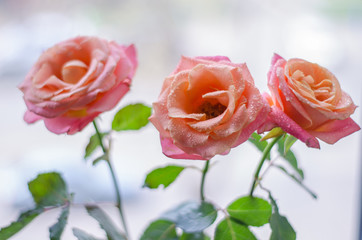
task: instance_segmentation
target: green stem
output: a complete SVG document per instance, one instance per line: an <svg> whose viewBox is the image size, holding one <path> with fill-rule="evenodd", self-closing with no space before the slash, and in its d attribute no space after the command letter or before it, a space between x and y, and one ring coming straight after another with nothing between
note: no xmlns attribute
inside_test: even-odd
<svg viewBox="0 0 362 240"><path fill-rule="evenodd" d="M206 173L208 172L210 160L206 160L206 163L203 170L202 175L201 181L200 192L201 201L204 201L205 200L204 191L204 186Z"/></svg>
<svg viewBox="0 0 362 240"><path fill-rule="evenodd" d="M104 146L103 143L101 133L100 133L96 123L94 119L93 121L93 125L95 129L99 142L104 154L108 153L107 152L107 151Z"/></svg>
<svg viewBox="0 0 362 240"><path fill-rule="evenodd" d="M116 199L117 203L116 205L119 210L120 215L122 224L126 235L128 239L129 233L128 235L128 230L125 219L122 206L122 202L120 188L115 174L113 165L112 164L108 153L109 149L107 150L103 144L102 137L99 131L96 123L94 119L93 121L93 125L95 129L102 149L104 154L107 156L106 159L107 164L109 167L114 185L114 186L116 193Z"/></svg>
<svg viewBox="0 0 362 240"><path fill-rule="evenodd" d="M261 158L260 162L255 172L254 177L253 183L252 183L249 195L252 197L256 186L257 186L257 182L259 179L259 175L262 167L273 146L276 144L283 135L282 135L273 139L266 147L263 152L263 154Z"/></svg>

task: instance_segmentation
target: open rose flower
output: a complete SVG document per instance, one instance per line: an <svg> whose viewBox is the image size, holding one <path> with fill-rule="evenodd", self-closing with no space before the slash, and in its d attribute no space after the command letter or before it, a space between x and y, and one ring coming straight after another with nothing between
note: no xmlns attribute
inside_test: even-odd
<svg viewBox="0 0 362 240"><path fill-rule="evenodd" d="M246 65L233 63L226 57L199 57L193 58L183 57L175 71L165 79L158 101L153 104L154 114L149 118L160 133L161 143L164 154L169 157L179 159L202 159L207 160L218 154L227 154L231 148L235 147L247 140L251 134L263 123L266 118L270 108L264 100L255 85Z"/></svg>
<svg viewBox="0 0 362 240"><path fill-rule="evenodd" d="M349 117L357 109L350 96L341 90L340 84L334 75L326 69L316 64L300 59L291 59L287 61L275 53L272 61L272 65L268 75L268 86L271 92L271 98L268 94L264 95L272 107L269 117L272 125L280 126L285 132L289 133L304 142L310 147L319 148L318 138L326 143L333 144L342 138L351 134L361 128Z"/></svg>
<svg viewBox="0 0 362 240"><path fill-rule="evenodd" d="M98 115L103 112L111 109L115 106L128 90L137 65L136 53L133 45L125 46L94 37L76 37L76 38L61 42L43 53L27 75L24 81L19 87L24 94L24 100L28 109L23 119L30 124L38 120L43 120L46 126L50 131L58 134L63 133L73 134L81 130Z"/></svg>

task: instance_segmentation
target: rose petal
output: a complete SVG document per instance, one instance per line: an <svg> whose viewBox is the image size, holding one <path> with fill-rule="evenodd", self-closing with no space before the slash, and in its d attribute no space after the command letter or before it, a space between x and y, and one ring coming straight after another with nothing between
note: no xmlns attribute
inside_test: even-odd
<svg viewBox="0 0 362 240"><path fill-rule="evenodd" d="M214 129L213 130L211 134L211 135L214 139L218 138L222 138L227 136L233 133L241 130L248 121L248 118L246 109L245 105L242 105L238 107L237 108L233 115L228 122L226 122L223 124L221 124Z"/></svg>
<svg viewBox="0 0 362 240"><path fill-rule="evenodd" d="M329 121L321 126L312 131L309 131L312 135L316 137L329 144L333 144L335 143L342 138L343 138L361 129L351 118L346 118L348 119L340 120L333 120Z"/></svg>
<svg viewBox="0 0 362 240"><path fill-rule="evenodd" d="M41 85L39 84L34 90L33 88L33 93L32 95L27 97L28 100L33 102L35 103L43 101L51 100L53 96L60 94L60 93L69 91L70 88L71 90L71 84L66 83L61 80L54 75L53 75L46 79Z"/></svg>
<svg viewBox="0 0 362 240"><path fill-rule="evenodd" d="M238 64L234 64L230 62L229 58L228 58L224 56L218 56L212 57L204 56L192 58L190 57L181 56L181 59L178 65L173 73L174 74L178 73L182 71L191 69L196 66L200 64L209 65L213 65L217 63L218 62L231 66L239 66Z"/></svg>
<svg viewBox="0 0 362 240"><path fill-rule="evenodd" d="M171 118L169 122L168 129L170 133L171 138L174 140L174 144L183 149L183 147L190 148L195 148L193 147L199 146L203 144L207 141L208 137L208 135L197 131L188 126L187 122L183 119L175 118Z"/></svg>
<svg viewBox="0 0 362 240"><path fill-rule="evenodd" d="M300 140L305 143L309 147L316 148L320 148L319 142L316 138L301 127L295 122L285 114L285 113L275 106L272 106L271 109L270 116L273 121L286 132L292 135Z"/></svg>
<svg viewBox="0 0 362 240"><path fill-rule="evenodd" d="M168 131L168 127L170 119L168 116L167 112L167 108L163 102L156 102L152 104L153 108L153 114L150 116L149 120L156 128L160 133L160 137L161 136L165 138L170 138L170 134Z"/></svg>
<svg viewBox="0 0 362 240"><path fill-rule="evenodd" d="M228 57L224 56L199 56L194 59L200 59L209 61L214 62L219 62L223 61L230 62L230 59Z"/></svg>
<svg viewBox="0 0 362 240"><path fill-rule="evenodd" d="M136 69L138 65L137 54L135 46L132 44L130 45L124 49L125 53L127 56L132 65L131 71L130 72L128 78L133 78Z"/></svg>
<svg viewBox="0 0 362 240"><path fill-rule="evenodd" d="M117 78L115 76L111 77L109 76L112 76L117 65L117 59L112 58L114 57L109 56L100 75L91 83L89 87L89 91L93 91L97 90L103 92L107 91L113 87L117 82Z"/></svg>
<svg viewBox="0 0 362 240"><path fill-rule="evenodd" d="M272 64L270 69L268 73L268 86L272 94L273 102L279 107L283 110L284 110L283 102L282 101L279 94L279 80L276 73L277 69L281 68L283 69L287 61L279 56L280 55L275 54L274 55L272 59Z"/></svg>
<svg viewBox="0 0 362 240"><path fill-rule="evenodd" d="M230 151L231 147L234 146L240 135L240 132L236 132L232 134L222 139L222 140L218 139L214 139L210 136L205 143L201 145L196 148L188 149L188 151L193 152L193 151L197 154L201 155L202 157L206 159L210 159L216 155L219 154L225 155L226 154Z"/></svg>
<svg viewBox="0 0 362 240"><path fill-rule="evenodd" d="M94 59L91 60L87 73L82 77L79 82L72 87L72 90L75 90L79 88L87 86L88 89L90 83L94 81L101 73L102 72L104 67L104 63L94 58Z"/></svg>
<svg viewBox="0 0 362 240"><path fill-rule="evenodd" d="M37 103L36 105L29 101L25 99L25 95L24 97L24 101L29 111L30 111L40 116L47 118L53 118L58 116L66 112L69 108L70 104L47 101Z"/></svg>
<svg viewBox="0 0 362 240"><path fill-rule="evenodd" d="M276 73L279 81L279 87L283 94L283 97L285 97L285 101L283 101L283 106L285 107L280 109L284 109L285 113L286 111L291 112L287 114L292 117L295 111L296 112L303 117L303 118L307 123L308 127L313 124L309 114L308 113L304 108L297 97L294 94L289 87L287 83L284 75L284 71L282 68L278 68Z"/></svg>
<svg viewBox="0 0 362 240"><path fill-rule="evenodd" d="M354 113L354 112L357 107L358 106L354 105L352 98L346 93L342 91L340 100L333 109L335 111L326 111L323 109L319 109L321 113L325 115L327 118L332 119L337 119L342 120L347 118Z"/></svg>
<svg viewBox="0 0 362 240"><path fill-rule="evenodd" d="M120 80L127 78L131 79L134 75L136 68L137 61L136 59L132 59L130 58L134 58L136 53L133 45L126 48L122 46L117 45L115 46L111 45L111 48L115 48L116 49L111 52L114 53L112 56L116 61L117 62L117 66L114 72L114 73L118 78Z"/></svg>
<svg viewBox="0 0 362 240"><path fill-rule="evenodd" d="M260 100L262 101L264 106L263 106L257 114L256 118L246 126L244 126L237 140L232 147L235 147L239 145L248 140L252 133L263 125L266 120L269 113L271 109L270 108L264 100Z"/></svg>
<svg viewBox="0 0 362 240"><path fill-rule="evenodd" d="M117 104L129 90L130 88L130 84L131 80L129 79L125 79L124 81L117 86L110 90L100 96L98 96L99 100L87 106L88 110L89 113L98 112L102 112L110 110L116 106Z"/></svg>
<svg viewBox="0 0 362 240"><path fill-rule="evenodd" d="M74 84L78 82L86 73L88 69L88 67L84 62L77 60L72 60L65 63L62 68L62 77L63 81L67 83Z"/></svg>
<svg viewBox="0 0 362 240"><path fill-rule="evenodd" d="M43 119L42 117L30 111L26 111L24 115L24 121L30 124L42 119Z"/></svg>
<svg viewBox="0 0 362 240"><path fill-rule="evenodd" d="M170 87L168 97L163 101L167 101L167 106L169 113L168 113L170 117L174 117L179 116L183 118L189 118L187 117L195 118L192 116L188 114L195 112L193 110L193 105L188 92L187 91L189 84L186 73L180 73L175 76L175 77Z"/></svg>
<svg viewBox="0 0 362 240"><path fill-rule="evenodd" d="M161 135L160 137L162 149L163 154L164 154L168 157L175 159L183 159L202 160L207 160L196 154L188 154L186 153L175 145L173 143L171 139L169 138L163 138Z"/></svg>
<svg viewBox="0 0 362 240"><path fill-rule="evenodd" d="M59 134L66 133L70 135L74 134L80 131L91 122L92 122L94 118L98 116L101 113L93 113L93 114L80 118L70 118L64 117L48 118L44 118L44 123L48 130L54 133Z"/></svg>
<svg viewBox="0 0 362 240"><path fill-rule="evenodd" d="M188 92L190 97L196 96L200 96L200 97L209 92L220 90L228 90L230 85L234 85L234 81L233 76L231 73L232 67L220 65L214 66L203 65L201 64L192 69L189 73L189 85Z"/></svg>

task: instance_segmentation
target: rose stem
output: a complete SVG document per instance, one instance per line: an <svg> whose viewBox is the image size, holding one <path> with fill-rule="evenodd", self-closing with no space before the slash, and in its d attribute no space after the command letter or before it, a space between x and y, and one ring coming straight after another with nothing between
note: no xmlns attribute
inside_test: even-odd
<svg viewBox="0 0 362 240"><path fill-rule="evenodd" d="M127 237L129 236L127 227L123 212L122 207L122 203L120 189L114 170L114 169L109 157L108 152L104 146L102 141L102 137L99 131L96 123L94 119L93 121L93 125L94 127L99 140L100 145L103 151L103 153L107 155L107 157L106 161L109 167L114 185L116 193L117 203L117 205L116 205L119 210L120 215L122 224L126 235Z"/></svg>
<svg viewBox="0 0 362 240"><path fill-rule="evenodd" d="M282 135L275 138L268 144L264 150L259 164L254 175L254 179L252 184L249 196L252 197L256 186L257 186L257 182L259 179L259 174L264 163L273 146L274 146L283 135Z"/></svg>
<svg viewBox="0 0 362 240"><path fill-rule="evenodd" d="M204 193L204 186L206 173L207 173L209 168L209 164L210 160L206 160L206 163L203 170L202 175L201 182L200 193L201 201L204 201L205 200Z"/></svg>

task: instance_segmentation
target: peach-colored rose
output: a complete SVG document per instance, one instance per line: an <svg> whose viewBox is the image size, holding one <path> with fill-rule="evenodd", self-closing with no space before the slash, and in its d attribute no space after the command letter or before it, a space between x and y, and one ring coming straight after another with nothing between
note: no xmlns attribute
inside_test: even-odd
<svg viewBox="0 0 362 240"><path fill-rule="evenodd" d="M43 53L27 75L24 81L19 87L24 94L24 100L28 109L24 116L24 120L30 124L38 120L43 120L46 126L50 131L58 134L63 133L73 134L81 130L98 115L103 112L111 109L115 106L128 90L137 65L136 53L133 45L128 46L124 46L95 37L77 37L59 43Z"/></svg>
<svg viewBox="0 0 362 240"><path fill-rule="evenodd" d="M270 108L264 100L255 85L246 65L233 63L226 57L199 57L193 58L183 57L176 69L170 76L165 79L158 101L153 104L154 114L149 118L160 133L161 143L164 154L169 157L179 159L203 159L207 160L218 154L227 154L231 149L246 141L249 137L265 120Z"/></svg>
<svg viewBox="0 0 362 240"><path fill-rule="evenodd" d="M268 75L268 86L271 92L271 98L268 94L264 95L272 107L269 117L273 123L279 126L285 131L293 135L305 143L310 147L319 148L318 138L326 143L333 144L342 138L361 129L349 116L355 111L356 107L349 95L342 91L339 83L335 76L328 70L316 64L300 59L291 59L287 61L275 53L272 60L272 65Z"/></svg>

